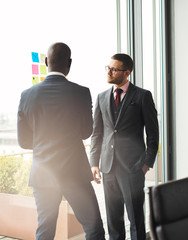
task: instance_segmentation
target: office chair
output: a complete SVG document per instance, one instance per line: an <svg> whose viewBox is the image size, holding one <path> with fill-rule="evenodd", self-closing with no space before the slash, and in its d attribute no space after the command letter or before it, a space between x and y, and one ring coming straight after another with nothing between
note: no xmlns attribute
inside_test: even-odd
<svg viewBox="0 0 188 240"><path fill-rule="evenodd" d="M151 236L153 240L188 240L188 178L172 181L152 187L148 188L149 199L150 221L150 230Z"/></svg>

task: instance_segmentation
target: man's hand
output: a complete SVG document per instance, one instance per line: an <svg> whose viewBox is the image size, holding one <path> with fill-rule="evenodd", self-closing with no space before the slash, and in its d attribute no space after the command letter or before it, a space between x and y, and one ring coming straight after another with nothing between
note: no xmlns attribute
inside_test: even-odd
<svg viewBox="0 0 188 240"><path fill-rule="evenodd" d="M92 167L91 168L91 169L93 176L94 181L98 184L102 183L101 182L101 175L99 167L95 166L94 166Z"/></svg>
<svg viewBox="0 0 188 240"><path fill-rule="evenodd" d="M143 165L142 170L144 173L144 174L148 173L146 172L149 171L149 168L145 163L144 166Z"/></svg>

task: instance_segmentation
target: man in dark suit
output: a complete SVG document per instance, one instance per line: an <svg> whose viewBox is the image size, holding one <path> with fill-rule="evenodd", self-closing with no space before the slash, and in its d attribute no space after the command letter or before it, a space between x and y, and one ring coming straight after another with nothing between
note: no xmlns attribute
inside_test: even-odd
<svg viewBox="0 0 188 240"><path fill-rule="evenodd" d="M132 240L146 240L143 208L144 198L144 190L145 175L148 170L153 167L158 148L158 142L159 138L157 114L152 97L150 92L135 86L127 80L133 68L133 62L129 55L123 54L116 54L111 59L109 66L105 67L108 73L108 83L115 84L112 88L98 95L94 116L94 128L91 140L91 145L90 164L92 168L93 175L95 182L100 183L101 176L100 169L103 174L103 179L108 227L110 240L124 240L126 235L124 223L124 204L125 204L130 222L130 231ZM146 133L146 143L145 145L144 128Z"/></svg>
<svg viewBox="0 0 188 240"><path fill-rule="evenodd" d="M60 204L63 196L67 199L77 218L82 225L88 240L104 240L104 231L96 197L91 184L92 176L91 170L82 140L88 138L92 132L92 103L89 89L76 84L67 80L65 76L69 73L71 62L71 52L69 47L63 43L55 43L49 48L46 60L46 64L48 67L48 75L43 82L36 85L22 92L18 112L18 140L21 147L28 149L33 149L33 161L30 174L29 185L33 187L34 191L34 195L37 207L38 217L38 226L36 236L36 240L53 240L55 235L56 223Z"/></svg>

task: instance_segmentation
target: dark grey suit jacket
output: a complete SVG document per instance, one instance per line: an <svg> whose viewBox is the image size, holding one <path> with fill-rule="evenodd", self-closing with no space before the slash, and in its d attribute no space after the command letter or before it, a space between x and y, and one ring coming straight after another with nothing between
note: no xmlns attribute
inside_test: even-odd
<svg viewBox="0 0 188 240"><path fill-rule="evenodd" d="M18 113L17 132L18 130L18 141L21 147L27 149L33 149L33 161L30 176L29 185L36 187L46 186L50 187L59 186L69 183L83 182L92 180L92 176L90 167L83 143L82 139L86 139L92 134L92 126L93 122L92 117L92 106L90 92L88 88L78 85L67 80L63 76L57 75L48 75L44 81L24 91L21 96Z"/></svg>
<svg viewBox="0 0 188 240"><path fill-rule="evenodd" d="M157 112L150 92L141 88L137 87L130 83L130 84L117 120L115 123L113 122L111 102L112 88L98 95L94 116L94 126L91 143L90 166L99 166L99 160L102 173L108 173L111 169L115 157L117 162L120 162L122 167L129 172L135 172L141 169L144 164L146 164L150 167L153 167L158 148L159 135L157 115ZM146 142L145 144L144 127L146 131Z"/></svg>

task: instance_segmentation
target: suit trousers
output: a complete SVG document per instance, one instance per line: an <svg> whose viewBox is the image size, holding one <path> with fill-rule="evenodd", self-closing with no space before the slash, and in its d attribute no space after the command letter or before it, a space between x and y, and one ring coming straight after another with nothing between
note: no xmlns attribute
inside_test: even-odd
<svg viewBox="0 0 188 240"><path fill-rule="evenodd" d="M144 212L143 208L144 200L144 190L145 176L141 168L137 173L130 173L121 166L121 164L114 164L111 170L108 174L103 174L103 181L105 197L106 208L107 216L107 220L109 235L109 240L124 240L126 237L126 233L124 219L124 204L126 207L127 213L130 224L130 230L131 240L146 240L144 217Z"/></svg>
<svg viewBox="0 0 188 240"><path fill-rule="evenodd" d="M38 227L36 233L36 240L53 240L55 235L56 229L56 224L58 216L59 208L63 196L64 196L72 208L74 213L78 220L82 225L85 232L85 238L88 240L105 240L103 225L100 214L97 200L92 186L90 182L84 184L76 184L76 186L71 185L71 186L62 187L62 189L50 188L33 188L34 195L36 203L38 215Z"/></svg>

